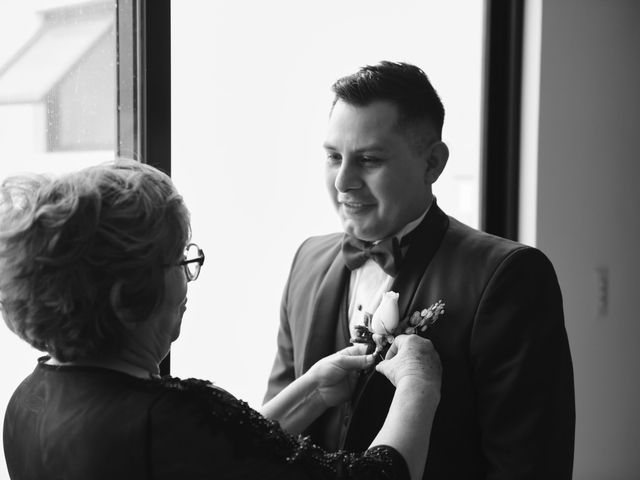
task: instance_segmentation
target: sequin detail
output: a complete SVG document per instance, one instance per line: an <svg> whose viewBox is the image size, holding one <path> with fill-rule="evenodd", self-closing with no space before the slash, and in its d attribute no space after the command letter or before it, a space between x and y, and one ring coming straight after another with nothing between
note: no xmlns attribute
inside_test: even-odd
<svg viewBox="0 0 640 480"><path fill-rule="evenodd" d="M230 438L238 441L244 448L272 456L290 465L294 465L316 478L357 479L409 479L409 474L405 460L395 449L387 446L377 446L359 454L340 451L329 454L311 441L310 437L292 435L283 430L277 422L264 417L245 402L237 399L224 390L214 386L211 382L195 379L182 380L174 377L163 377L162 379L149 381L149 383L171 390L183 391L188 395L207 412L207 418L213 428L224 431Z"/></svg>

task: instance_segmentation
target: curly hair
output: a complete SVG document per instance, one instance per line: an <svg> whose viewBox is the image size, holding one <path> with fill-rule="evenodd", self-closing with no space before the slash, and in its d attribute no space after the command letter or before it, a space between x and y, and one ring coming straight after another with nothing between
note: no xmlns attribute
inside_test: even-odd
<svg viewBox="0 0 640 480"><path fill-rule="evenodd" d="M428 121L440 139L441 136L445 112L441 100L424 71L415 65L399 62L383 61L375 65L368 65L361 68L355 73L338 79L332 86L332 90L335 94L333 105L339 100L354 106L365 106L375 101L382 100L390 101L397 106L401 122L408 124L415 124Z"/></svg>
<svg viewBox="0 0 640 480"><path fill-rule="evenodd" d="M130 160L121 159L54 178L38 175L10 177L0 185L0 300L5 321L11 330L37 349L48 352L61 362L98 356L117 350L127 329L113 307L114 290L118 292L118 306L129 313L135 323L146 321L164 296L164 271L167 265L178 264L190 235L189 213L169 177L153 167Z"/></svg>

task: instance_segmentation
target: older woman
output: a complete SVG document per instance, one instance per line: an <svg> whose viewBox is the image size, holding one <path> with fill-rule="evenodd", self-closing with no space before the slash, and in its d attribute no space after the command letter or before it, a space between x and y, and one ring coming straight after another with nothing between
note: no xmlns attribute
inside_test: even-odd
<svg viewBox="0 0 640 480"><path fill-rule="evenodd" d="M413 336L398 337L386 360L376 366L396 387L396 394L386 422L368 451L360 454L341 452L328 454L297 435L328 407L347 400L355 371L373 367L373 357L353 347L323 359L262 408L263 416L230 394L202 380L159 377L159 364L178 335L186 305L187 283L196 279L205 256L201 249L190 243L189 214L168 176L145 164L121 160L52 179L39 176L15 177L4 181L0 191L0 298L3 316L10 329L37 349L48 352L15 392L5 413L4 444L9 473L13 479L78 479L315 478L421 478L434 411L439 399L440 363L429 341Z"/></svg>

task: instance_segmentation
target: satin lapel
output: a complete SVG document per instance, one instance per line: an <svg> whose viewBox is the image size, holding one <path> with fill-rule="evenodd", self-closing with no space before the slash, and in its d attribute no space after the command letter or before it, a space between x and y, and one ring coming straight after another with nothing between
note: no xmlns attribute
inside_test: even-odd
<svg viewBox="0 0 640 480"><path fill-rule="evenodd" d="M335 352L336 333L340 320L340 303L343 299L350 273L345 264L341 254L340 245L336 249L336 255L319 287L312 310L311 322L304 355L303 366L303 371L308 370L316 361Z"/></svg>
<svg viewBox="0 0 640 480"><path fill-rule="evenodd" d="M408 315L409 306L413 303L419 284L423 277L425 271L440 245L449 224L448 216L440 209L435 202L432 206L422 222L411 235L416 235L411 241L409 248L400 266L399 272L392 286L392 291L399 293L398 306L401 319ZM423 308L428 305L418 307Z"/></svg>

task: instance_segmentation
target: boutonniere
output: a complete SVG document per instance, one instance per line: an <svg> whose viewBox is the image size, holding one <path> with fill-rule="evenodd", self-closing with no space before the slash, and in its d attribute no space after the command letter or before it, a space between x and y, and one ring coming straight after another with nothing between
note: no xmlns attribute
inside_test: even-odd
<svg viewBox="0 0 640 480"><path fill-rule="evenodd" d="M403 319L399 319L398 302L399 294L391 291L384 294L380 304L372 315L364 311L363 318L364 324L355 326L355 337L351 339L351 343L364 343L369 345L368 352L380 353L393 342L395 336L402 334L413 334L424 335L444 312L445 303L441 300L424 309L415 311Z"/></svg>

